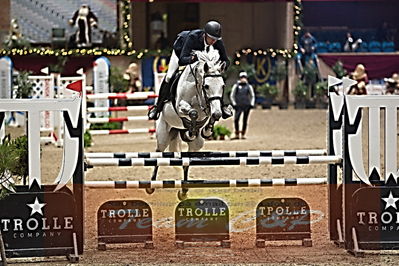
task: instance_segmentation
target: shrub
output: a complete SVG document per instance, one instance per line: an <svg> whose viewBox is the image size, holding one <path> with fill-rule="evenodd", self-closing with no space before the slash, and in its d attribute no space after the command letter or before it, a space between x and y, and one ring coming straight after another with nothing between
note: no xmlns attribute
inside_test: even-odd
<svg viewBox="0 0 399 266"><path fill-rule="evenodd" d="M278 92L278 90L277 86L273 85L268 84L270 83L265 83L261 85L257 87L257 89L260 94L265 97L273 97L277 96Z"/></svg>

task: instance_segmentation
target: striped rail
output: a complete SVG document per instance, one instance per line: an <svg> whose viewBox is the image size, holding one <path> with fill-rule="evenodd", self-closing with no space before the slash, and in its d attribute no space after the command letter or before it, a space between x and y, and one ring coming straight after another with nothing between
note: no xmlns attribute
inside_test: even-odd
<svg viewBox="0 0 399 266"><path fill-rule="evenodd" d="M260 179L238 180L190 180L186 181L180 180L147 181L85 181L85 186L89 188L99 188L122 189L135 188L133 189L148 188L193 188L236 187L259 187L282 186L314 185L325 184L327 183L327 178L304 178L282 179L277 178L275 179Z"/></svg>
<svg viewBox="0 0 399 266"><path fill-rule="evenodd" d="M151 106L116 106L112 107L91 107L87 108L87 112L93 113L96 112L109 112L128 111L146 111L151 108L149 107Z"/></svg>
<svg viewBox="0 0 399 266"><path fill-rule="evenodd" d="M154 94L151 92L136 92L132 93L109 93L89 94L87 95L87 99L88 101L104 99L110 99L108 100L116 99L137 100L144 100L158 97L158 95Z"/></svg>
<svg viewBox="0 0 399 266"><path fill-rule="evenodd" d="M88 167L101 166L232 166L271 165L294 164L336 164L341 162L341 158L337 156L287 156L285 157L246 157L232 158L228 157L214 158L127 158L123 159L105 158L87 158L86 161Z"/></svg>
<svg viewBox="0 0 399 266"><path fill-rule="evenodd" d="M218 151L212 152L208 151L198 152L137 152L115 153L85 153L85 158L171 158L194 157L271 157L294 156L308 156L327 155L326 150L271 150L267 151Z"/></svg>
<svg viewBox="0 0 399 266"><path fill-rule="evenodd" d="M109 117L99 118L89 118L87 119L89 123L100 123L117 122L136 121L149 121L149 120L148 116L131 116L127 117L117 117L113 118Z"/></svg>
<svg viewBox="0 0 399 266"><path fill-rule="evenodd" d="M149 134L155 133L155 129L151 129L143 128L141 129L124 129L106 130L89 130L89 133L92 135L105 135L122 134L134 134L147 133L151 133Z"/></svg>

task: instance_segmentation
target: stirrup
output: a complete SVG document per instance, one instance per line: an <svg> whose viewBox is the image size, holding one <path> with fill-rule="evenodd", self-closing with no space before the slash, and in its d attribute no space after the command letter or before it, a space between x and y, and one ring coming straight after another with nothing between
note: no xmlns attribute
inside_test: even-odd
<svg viewBox="0 0 399 266"><path fill-rule="evenodd" d="M158 107L156 105L152 106L149 110L147 115L148 115L149 120L155 120L159 119L160 113L158 110Z"/></svg>

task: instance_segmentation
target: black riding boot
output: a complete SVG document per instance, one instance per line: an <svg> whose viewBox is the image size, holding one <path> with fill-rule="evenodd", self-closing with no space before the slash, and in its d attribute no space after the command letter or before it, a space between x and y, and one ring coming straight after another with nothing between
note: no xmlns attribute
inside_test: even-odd
<svg viewBox="0 0 399 266"><path fill-rule="evenodd" d="M148 118L151 120L157 120L159 117L161 111L162 111L165 101L167 100L170 93L169 83L164 80L163 81L161 85L158 97L157 102L149 111L148 114Z"/></svg>

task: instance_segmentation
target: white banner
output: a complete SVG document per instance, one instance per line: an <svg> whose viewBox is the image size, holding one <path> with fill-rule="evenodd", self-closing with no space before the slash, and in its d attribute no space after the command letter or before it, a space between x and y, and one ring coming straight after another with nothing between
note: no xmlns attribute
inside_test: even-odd
<svg viewBox="0 0 399 266"><path fill-rule="evenodd" d="M110 92L109 83L110 61L105 57L101 57L97 59L96 59L94 63L93 72L94 94L104 93L108 93ZM95 104L94 102L95 107L109 107L109 100L95 100ZM95 113L96 117L107 117L109 116L108 112L103 112L99 113Z"/></svg>

